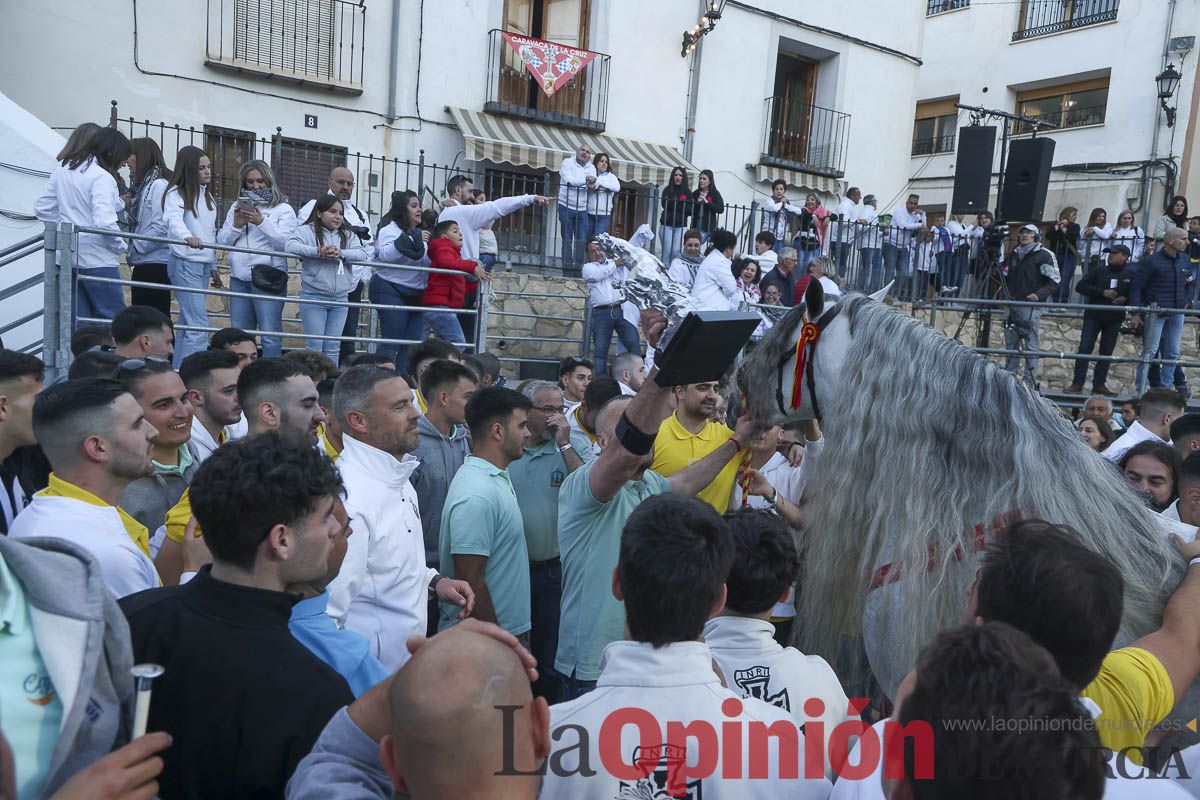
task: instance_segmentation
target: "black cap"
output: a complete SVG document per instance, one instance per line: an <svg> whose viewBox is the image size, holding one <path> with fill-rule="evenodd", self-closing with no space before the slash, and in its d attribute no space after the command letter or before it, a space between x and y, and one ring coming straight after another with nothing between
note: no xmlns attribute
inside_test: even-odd
<svg viewBox="0 0 1200 800"><path fill-rule="evenodd" d="M1131 252L1129 248L1121 243L1104 248L1103 252L1108 253L1121 253L1128 257L1131 256Z"/></svg>

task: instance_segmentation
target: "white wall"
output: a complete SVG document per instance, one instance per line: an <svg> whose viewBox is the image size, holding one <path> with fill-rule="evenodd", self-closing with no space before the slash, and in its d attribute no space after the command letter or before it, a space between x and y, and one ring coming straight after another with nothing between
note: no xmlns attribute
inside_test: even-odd
<svg viewBox="0 0 1200 800"><path fill-rule="evenodd" d="M917 101L958 95L961 103L1015 111L1017 90L1039 81L1080 77L1110 71L1110 90L1104 125L1044 133L1056 141L1054 165L1148 160L1157 124L1160 157L1166 157L1172 132L1159 117L1154 77L1159 74L1166 27L1166 0L1121 0L1116 21L1013 43L1012 34L1019 26L1020 4L981 4L927 18L923 57L926 61L917 78ZM1113 219L1115 209L1144 205L1138 176L1112 177L1056 172L1052 173L1045 214L1050 219L1064 206L1105 207ZM911 175L937 176L939 180L916 180L911 187L922 194L922 204L949 202L953 181L955 153L911 159ZM1179 109L1172 152L1177 159L1182 155L1195 79L1194 60L1198 53L1190 53L1177 98ZM1172 29L1172 36L1200 34L1200 3L1178 1ZM1153 221L1161 204L1161 188L1151 200ZM960 116L960 127L969 121L965 113Z"/></svg>

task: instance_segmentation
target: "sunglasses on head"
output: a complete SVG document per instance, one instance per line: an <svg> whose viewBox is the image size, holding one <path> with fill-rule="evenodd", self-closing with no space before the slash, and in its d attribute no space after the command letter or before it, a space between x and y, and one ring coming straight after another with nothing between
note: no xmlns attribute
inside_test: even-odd
<svg viewBox="0 0 1200 800"><path fill-rule="evenodd" d="M118 365L119 370L130 372L141 370L151 363L166 364L170 363L168 359L158 356L152 355L148 355L143 358L134 358L125 360Z"/></svg>

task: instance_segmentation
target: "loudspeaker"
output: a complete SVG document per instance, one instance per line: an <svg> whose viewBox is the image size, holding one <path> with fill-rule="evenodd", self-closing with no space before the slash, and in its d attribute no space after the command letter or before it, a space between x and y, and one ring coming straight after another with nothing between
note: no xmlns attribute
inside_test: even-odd
<svg viewBox="0 0 1200 800"><path fill-rule="evenodd" d="M1000 203L1001 216L1008 222L1033 222L1042 220L1043 216L1055 145L1055 140L1040 137L1015 141L1010 144L1003 194Z"/></svg>
<svg viewBox="0 0 1200 800"><path fill-rule="evenodd" d="M991 172L994 156L997 128L993 126L968 126L959 129L958 146L951 210L954 214L975 214L988 209L991 181Z"/></svg>

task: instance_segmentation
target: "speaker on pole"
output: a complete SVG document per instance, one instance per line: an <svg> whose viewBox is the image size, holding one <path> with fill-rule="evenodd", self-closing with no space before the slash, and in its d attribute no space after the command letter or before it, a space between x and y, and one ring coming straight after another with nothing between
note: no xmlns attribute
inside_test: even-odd
<svg viewBox="0 0 1200 800"><path fill-rule="evenodd" d="M989 208L988 204L991 185L991 173L994 156L997 130L994 126L967 126L959 129L957 154L951 210L954 214L976 214Z"/></svg>
<svg viewBox="0 0 1200 800"><path fill-rule="evenodd" d="M1003 218L1008 221L1032 222L1043 220L1045 203L1056 141L1044 137L1014 140L1010 145L1003 192L1000 202L1000 208Z"/></svg>

